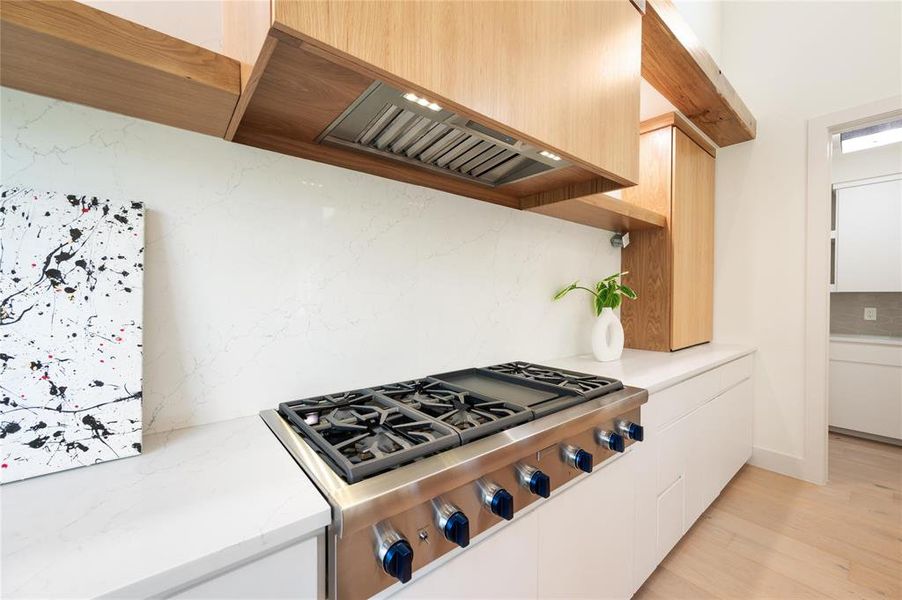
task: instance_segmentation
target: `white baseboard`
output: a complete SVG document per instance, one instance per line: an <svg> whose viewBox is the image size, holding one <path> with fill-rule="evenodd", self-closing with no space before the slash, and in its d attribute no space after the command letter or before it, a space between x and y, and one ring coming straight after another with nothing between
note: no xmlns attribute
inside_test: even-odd
<svg viewBox="0 0 902 600"><path fill-rule="evenodd" d="M791 455L760 447L754 447L749 464L792 477L820 485L826 484L826 475L817 472L816 466L811 464L802 457Z"/></svg>

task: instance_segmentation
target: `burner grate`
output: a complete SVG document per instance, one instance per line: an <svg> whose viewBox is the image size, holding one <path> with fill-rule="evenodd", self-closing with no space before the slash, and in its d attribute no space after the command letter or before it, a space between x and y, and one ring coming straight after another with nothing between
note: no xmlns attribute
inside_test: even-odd
<svg viewBox="0 0 902 600"><path fill-rule="evenodd" d="M355 483L365 478L573 406L623 388L622 384L616 380L523 362L511 362L483 368L465 370L377 387L314 397L280 404L279 412L308 443L349 483Z"/></svg>
<svg viewBox="0 0 902 600"><path fill-rule="evenodd" d="M529 410L522 406L490 398L449 384L433 378L426 378L374 388L375 392L408 406L455 429L464 443L531 420L533 415Z"/></svg>
<svg viewBox="0 0 902 600"><path fill-rule="evenodd" d="M295 401L281 404L279 410L313 446L319 450L350 484L366 477L461 444L460 439L455 430L408 407L391 401L368 390L347 393Z"/></svg>
<svg viewBox="0 0 902 600"><path fill-rule="evenodd" d="M526 362L517 361L486 367L486 370L499 374L564 388L587 398L594 398L620 389L624 386L618 380L539 365Z"/></svg>

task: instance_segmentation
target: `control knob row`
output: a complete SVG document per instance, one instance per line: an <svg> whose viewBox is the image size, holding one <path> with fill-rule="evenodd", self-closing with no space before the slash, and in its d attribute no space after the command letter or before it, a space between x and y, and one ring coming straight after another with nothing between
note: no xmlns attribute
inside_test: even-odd
<svg viewBox="0 0 902 600"><path fill-rule="evenodd" d="M410 543L393 530L382 527L378 532L379 540L379 558L386 573L404 583L411 579L414 550ZM437 499L434 504L437 528L447 540L463 548L469 546L469 520L463 512L452 504ZM616 452L623 452L625 448L624 438L642 442L644 438L644 431L641 425L627 421L619 421L615 423L616 432L602 430L596 431L596 440L599 445ZM484 504L490 512L506 520L512 520L514 513L514 499L512 494L501 486L481 480L479 485ZM520 483L532 493L547 499L551 491L551 482L549 476L537 468L522 464L517 467ZM572 467L587 473L592 472L594 459L592 454L583 449L568 445L563 447L564 461Z"/></svg>
<svg viewBox="0 0 902 600"><path fill-rule="evenodd" d="M644 440L644 431L642 426L628 421L618 421L615 426L618 431L596 430L596 442L605 449L620 453L625 451L625 437L640 442ZM562 448L564 460L568 465L587 473L591 472L593 468L593 455L585 450L574 446L567 445Z"/></svg>

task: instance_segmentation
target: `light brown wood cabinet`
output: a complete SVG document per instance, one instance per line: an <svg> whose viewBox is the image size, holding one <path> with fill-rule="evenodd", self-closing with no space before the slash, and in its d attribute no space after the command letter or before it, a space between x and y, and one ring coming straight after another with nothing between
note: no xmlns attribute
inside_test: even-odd
<svg viewBox="0 0 902 600"><path fill-rule="evenodd" d="M309 1L272 0L269 16L254 2L224 3L225 51L251 66L245 69L243 91L226 137L235 141L519 208L523 197L576 184L588 185L592 192L602 192L638 182L638 122L642 16L628 0L605 2L535 2L527 0L461 2L454 0L415 2L400 0L370 1L327 0ZM365 152L320 143L321 134L376 81L424 97L474 123L562 157L569 166L494 186Z"/></svg>
<svg viewBox="0 0 902 600"><path fill-rule="evenodd" d="M642 124L640 140L640 181L638 186L623 191L623 200L663 214L668 221L665 229L647 229L631 233L631 244L622 252L622 269L629 272L623 282L634 288L640 297L636 300L624 302L621 311L627 347L661 351L677 350L710 341L712 336L713 314L714 202L715 147L678 114L674 113Z"/></svg>

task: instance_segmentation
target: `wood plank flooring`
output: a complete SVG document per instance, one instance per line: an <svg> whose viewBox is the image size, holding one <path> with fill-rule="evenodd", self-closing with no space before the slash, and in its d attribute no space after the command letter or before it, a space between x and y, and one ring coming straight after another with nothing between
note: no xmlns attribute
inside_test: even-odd
<svg viewBox="0 0 902 600"><path fill-rule="evenodd" d="M694 598L755 599L853 598L902 599L902 448L831 433L829 441L829 484L820 487L747 465L742 469L634 596L639 600Z"/></svg>

